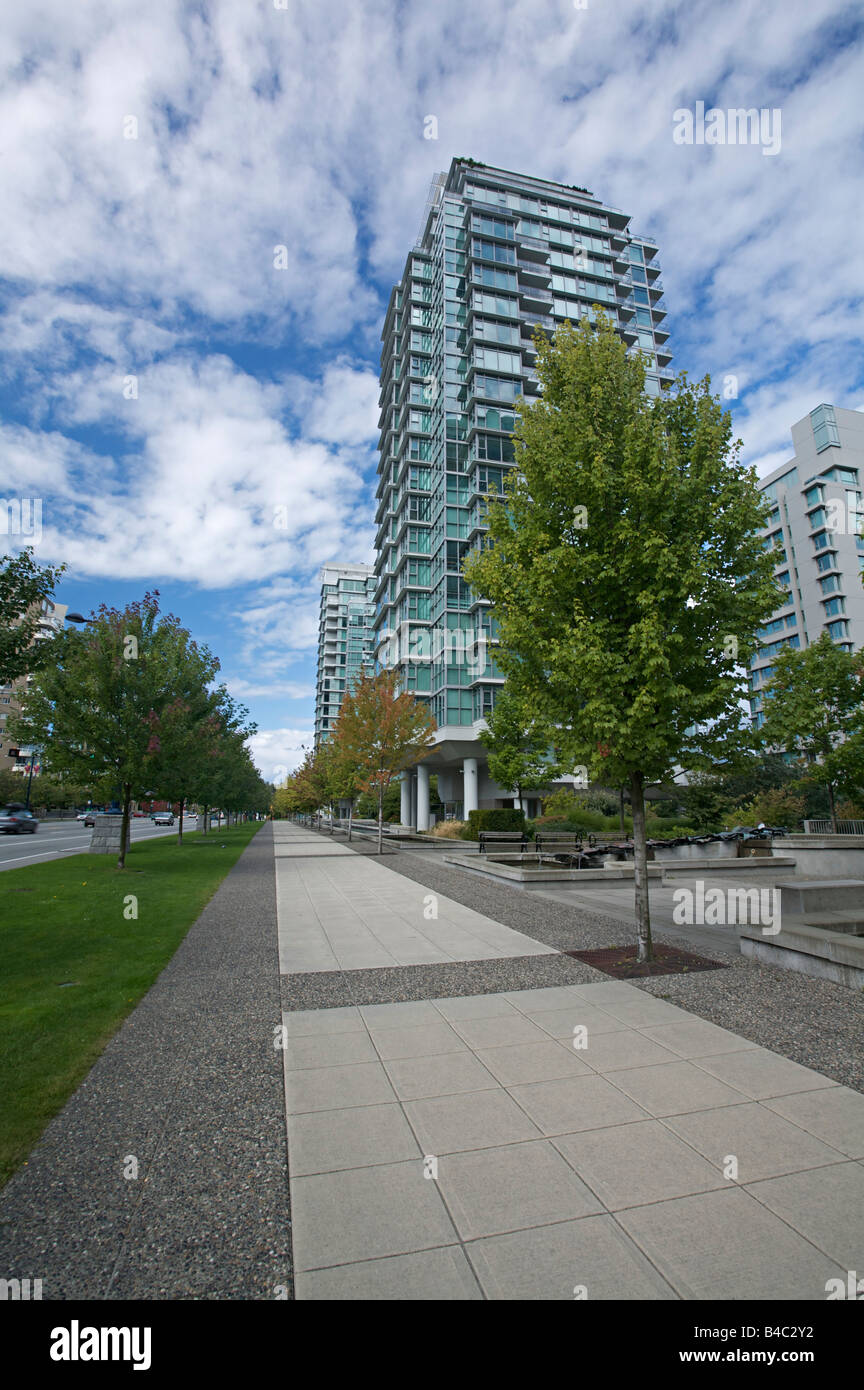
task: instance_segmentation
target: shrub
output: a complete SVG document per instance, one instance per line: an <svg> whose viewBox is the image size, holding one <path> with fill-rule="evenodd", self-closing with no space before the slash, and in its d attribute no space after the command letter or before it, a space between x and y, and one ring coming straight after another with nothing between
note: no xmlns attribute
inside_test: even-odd
<svg viewBox="0 0 864 1390"><path fill-rule="evenodd" d="M805 809L805 797L785 788L777 788L763 790L751 802L741 805L739 809L742 824L757 825L761 822L773 826L786 826L793 829L803 820Z"/></svg>
<svg viewBox="0 0 864 1390"><path fill-rule="evenodd" d="M525 827L525 819L523 811L510 808L497 808L474 810L469 813L467 828L464 839L476 839L480 831L523 831Z"/></svg>
<svg viewBox="0 0 864 1390"><path fill-rule="evenodd" d="M430 834L438 838L452 838L454 839L463 838L463 832L466 827L466 823L461 821L451 820L445 820L437 823L432 829Z"/></svg>

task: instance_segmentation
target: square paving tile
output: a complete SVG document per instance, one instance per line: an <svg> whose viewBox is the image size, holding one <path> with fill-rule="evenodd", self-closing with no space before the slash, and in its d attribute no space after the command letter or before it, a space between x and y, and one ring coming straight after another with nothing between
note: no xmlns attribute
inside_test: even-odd
<svg viewBox="0 0 864 1390"><path fill-rule="evenodd" d="M694 1018L684 1022L649 1025L640 1030L648 1037L686 1059L754 1049L756 1045L749 1040L702 1019Z"/></svg>
<svg viewBox="0 0 864 1390"><path fill-rule="evenodd" d="M517 1014L511 1017L465 1018L454 1020L454 1026L471 1048L478 1049L545 1041L547 1035L530 1020Z"/></svg>
<svg viewBox="0 0 864 1390"><path fill-rule="evenodd" d="M840 1274L839 1267L740 1188L689 1196L618 1212L617 1219L684 1299L753 1301L825 1299L825 1281Z"/></svg>
<svg viewBox="0 0 864 1390"><path fill-rule="evenodd" d="M610 1211L728 1186L719 1171L656 1120L649 1120L620 1126L555 1137L553 1143Z"/></svg>
<svg viewBox="0 0 864 1390"><path fill-rule="evenodd" d="M558 1042L550 1039L544 1042L512 1045L479 1050L476 1055L503 1086L534 1081L550 1080L571 1075L590 1075L590 1069L581 1058L581 1054L567 1048Z"/></svg>
<svg viewBox="0 0 864 1390"><path fill-rule="evenodd" d="M287 1037L309 1036L332 1033L353 1032L365 1032L365 1026L358 1009L354 1007L342 1007L338 1008L295 1011L283 1013L282 1017Z"/></svg>
<svg viewBox="0 0 864 1390"><path fill-rule="evenodd" d="M556 1225L549 1225L515 1233L481 1239L468 1245L469 1256L488 1298L495 1300L522 1301L587 1299L591 1302L602 1300L674 1300L675 1293L609 1216L591 1216Z"/></svg>
<svg viewBox="0 0 864 1390"><path fill-rule="evenodd" d="M630 1070L615 1071L610 1079L651 1115L662 1117L729 1106L748 1104L747 1096L711 1076L689 1062L680 1060L660 1066L640 1067Z"/></svg>
<svg viewBox="0 0 864 1390"><path fill-rule="evenodd" d="M497 1146L541 1137L540 1132L506 1092L499 1089L411 1101L405 1104L405 1111L420 1140L425 1153L438 1156L450 1153Z"/></svg>
<svg viewBox="0 0 864 1390"><path fill-rule="evenodd" d="M391 1029L411 1028L426 1024L432 1025L441 1022L438 1013L428 1001L413 1001L404 1003L360 1006L359 1011L364 1022L369 1029L376 1032Z"/></svg>
<svg viewBox="0 0 864 1390"><path fill-rule="evenodd" d="M504 997L514 1004L521 1012L531 1015L574 1006L584 1001L578 986L550 986L550 987L507 992Z"/></svg>
<svg viewBox="0 0 864 1390"><path fill-rule="evenodd" d="M434 1180L424 1178L422 1161L368 1167L294 1179L291 1183L292 1230L295 1264L298 1269L318 1268L403 1253L454 1243L454 1229Z"/></svg>
<svg viewBox="0 0 864 1390"><path fill-rule="evenodd" d="M437 1022L410 1027L387 1028L379 1029L376 1025L372 1025L372 1037L376 1049L382 1060L430 1056L444 1053L468 1051L467 1045L455 1030L439 1017Z"/></svg>
<svg viewBox="0 0 864 1390"><path fill-rule="evenodd" d="M483 1296L463 1250L455 1245L409 1254L359 1262L328 1269L297 1273L295 1283L297 1300L338 1301L482 1301Z"/></svg>
<svg viewBox="0 0 864 1390"><path fill-rule="evenodd" d="M472 1091L482 1091L497 1088L497 1081L469 1050L458 1053L449 1053L430 1056L403 1058L386 1061L385 1067L395 1091L401 1100L414 1100L425 1097L443 1096Z"/></svg>
<svg viewBox="0 0 864 1390"><path fill-rule="evenodd" d="M292 1116L289 1131L289 1167L292 1177L421 1158L420 1149L400 1106L393 1104L356 1107L351 1109L319 1111Z"/></svg>
<svg viewBox="0 0 864 1390"><path fill-rule="evenodd" d="M731 1155L737 1159L737 1183L741 1185L759 1180L842 1161L846 1157L758 1103L749 1103L670 1117L666 1121L667 1126L722 1170Z"/></svg>
<svg viewBox="0 0 864 1390"><path fill-rule="evenodd" d="M436 1009L448 1020L496 1017L518 1017L518 1012L502 994L484 994L433 1000Z"/></svg>
<svg viewBox="0 0 864 1390"><path fill-rule="evenodd" d="M439 1163L439 1186L461 1236L465 1240L602 1213L603 1206L549 1142L538 1141L449 1155Z"/></svg>
<svg viewBox="0 0 864 1390"><path fill-rule="evenodd" d="M836 1149L853 1158L864 1158L864 1095L844 1087L836 1086L773 1098L762 1102L767 1108L794 1123Z"/></svg>
<svg viewBox="0 0 864 1390"><path fill-rule="evenodd" d="M563 1009L531 1015L531 1021L556 1038L573 1039L575 1027L585 1027L589 1040L593 1034L604 1034L619 1031L629 1031L629 1025L605 1012L586 1004L582 1004Z"/></svg>
<svg viewBox="0 0 864 1390"><path fill-rule="evenodd" d="M589 1075L509 1087L511 1093L545 1135L565 1134L646 1119L646 1112L600 1075Z"/></svg>
<svg viewBox="0 0 864 1390"><path fill-rule="evenodd" d="M861 1268L864 1245L864 1166L855 1161L826 1168L816 1169L755 1183L746 1190L833 1259L849 1270Z"/></svg>
<svg viewBox="0 0 864 1390"><path fill-rule="evenodd" d="M290 1072L286 1074L286 1107L289 1115L321 1110L342 1109L357 1106L373 1105L395 1101L395 1095L381 1063L361 1063L356 1065L330 1067Z"/></svg>
<svg viewBox="0 0 864 1390"><path fill-rule="evenodd" d="M587 1046L578 1053L593 1070L603 1073L633 1068L652 1067L677 1060L677 1055L647 1038L642 1034L629 1028L625 1030L587 1035Z"/></svg>
<svg viewBox="0 0 864 1390"><path fill-rule="evenodd" d="M369 1037L365 1032L347 1032L300 1036L289 1038L285 1056L285 1067L289 1071L377 1061L378 1057Z"/></svg>
<svg viewBox="0 0 864 1390"><path fill-rule="evenodd" d="M683 1022L692 1016L677 1007L644 994L639 999L627 1001L611 999L600 1006L606 1011L631 1027L640 1028L667 1023Z"/></svg>
<svg viewBox="0 0 864 1390"><path fill-rule="evenodd" d="M818 1072L804 1067L766 1049L755 1048L750 1050L696 1059L697 1065L756 1100L766 1099L797 1092L830 1087L837 1084Z"/></svg>

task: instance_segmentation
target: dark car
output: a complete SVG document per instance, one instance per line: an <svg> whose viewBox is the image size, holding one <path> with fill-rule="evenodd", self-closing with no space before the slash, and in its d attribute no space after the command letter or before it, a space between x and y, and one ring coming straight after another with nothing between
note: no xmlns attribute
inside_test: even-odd
<svg viewBox="0 0 864 1390"><path fill-rule="evenodd" d="M38 828L38 822L30 810L7 807L0 815L0 829L5 834L35 833Z"/></svg>

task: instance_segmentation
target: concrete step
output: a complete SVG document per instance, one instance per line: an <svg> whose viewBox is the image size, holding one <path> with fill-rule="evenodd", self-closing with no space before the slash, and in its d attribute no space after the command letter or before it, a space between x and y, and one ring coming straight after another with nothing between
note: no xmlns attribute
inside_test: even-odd
<svg viewBox="0 0 864 1390"><path fill-rule="evenodd" d="M830 931L844 932L858 936L864 935L864 908L859 910L841 911L812 912L807 914L804 920L806 925Z"/></svg>
<svg viewBox="0 0 864 1390"><path fill-rule="evenodd" d="M808 916L812 913L853 909L864 911L864 880L848 879L825 879L821 880L799 880L791 884L782 884L782 912L798 916Z"/></svg>

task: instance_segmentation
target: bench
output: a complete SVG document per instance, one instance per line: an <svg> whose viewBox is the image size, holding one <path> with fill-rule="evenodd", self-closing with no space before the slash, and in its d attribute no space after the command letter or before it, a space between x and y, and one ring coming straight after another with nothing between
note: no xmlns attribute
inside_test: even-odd
<svg viewBox="0 0 864 1390"><path fill-rule="evenodd" d="M500 831L488 830L479 832L478 837L481 854L485 852L488 845L499 843L509 845L519 844L520 851L524 849L527 837L524 831Z"/></svg>
<svg viewBox="0 0 864 1390"><path fill-rule="evenodd" d="M581 832L546 832L538 831L534 842L538 852L575 851L582 849L583 839ZM589 839L589 844L593 846L595 842L593 834Z"/></svg>

